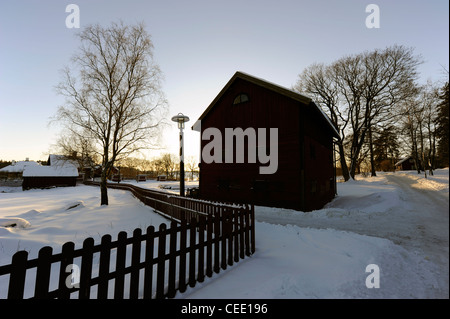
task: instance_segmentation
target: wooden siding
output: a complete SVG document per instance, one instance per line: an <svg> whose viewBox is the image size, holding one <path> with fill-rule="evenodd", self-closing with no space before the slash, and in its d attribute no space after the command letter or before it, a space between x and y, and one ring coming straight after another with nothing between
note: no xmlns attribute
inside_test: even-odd
<svg viewBox="0 0 450 319"><path fill-rule="evenodd" d="M268 135L270 128L278 128L278 169L275 174L267 175L259 174L259 167L267 165L258 163L247 163L247 155L245 159L246 163L239 164L215 163L200 163L200 196L205 199L235 202L244 202L266 206L293 208L307 211L320 208L334 197L334 171L332 157L332 133L326 122L313 105L304 103L241 78L236 78L201 120L201 130L211 127L218 128L225 137L225 128L265 128ZM237 95L245 92L249 97L249 101L233 106L233 101ZM201 141L202 150L210 141ZM316 154L310 154L312 150Z"/></svg>
<svg viewBox="0 0 450 319"><path fill-rule="evenodd" d="M76 186L77 177L24 177L23 179L22 188L25 190L35 188L42 188L68 186Z"/></svg>

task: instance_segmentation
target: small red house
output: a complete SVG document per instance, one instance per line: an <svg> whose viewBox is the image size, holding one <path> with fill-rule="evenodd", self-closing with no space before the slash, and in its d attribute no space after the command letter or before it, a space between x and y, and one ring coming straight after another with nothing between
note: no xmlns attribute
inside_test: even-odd
<svg viewBox="0 0 450 319"><path fill-rule="evenodd" d="M22 186L23 190L35 188L62 187L71 186L76 186L76 182L79 175L77 165L77 163L68 159L63 156L54 155L50 155L46 165L44 166L39 165L33 166L26 166L23 172L23 179Z"/></svg>
<svg viewBox="0 0 450 319"><path fill-rule="evenodd" d="M200 198L211 200L242 203L250 203L265 206L292 208L304 211L319 209L334 198L336 193L333 140L340 137L329 119L311 99L293 91L241 72L236 72L196 122L192 129L201 132L201 148L202 154L200 162L199 190ZM222 144L213 140L222 135Z"/></svg>
<svg viewBox="0 0 450 319"><path fill-rule="evenodd" d="M417 170L414 159L412 156L409 156L402 159L401 159L396 163L395 164L395 169L398 170ZM419 165L420 167L420 162ZM421 167L420 168L421 170Z"/></svg>

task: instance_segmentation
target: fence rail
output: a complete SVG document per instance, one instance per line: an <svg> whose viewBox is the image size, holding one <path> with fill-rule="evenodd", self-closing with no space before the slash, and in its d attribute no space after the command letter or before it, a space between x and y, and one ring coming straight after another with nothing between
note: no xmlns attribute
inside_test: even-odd
<svg viewBox="0 0 450 319"><path fill-rule="evenodd" d="M99 244L95 244L93 238L84 239L82 248L75 249L75 243L66 242L59 253L53 253L53 249L47 246L40 249L37 258L28 260L28 251L19 251L13 256L11 265L0 266L0 277L9 275L8 290L0 286L0 299L45 298L57 298L61 299L74 298L84 299L89 298L105 299L140 298L148 299L173 298L177 292L184 293L188 287L194 287L196 282L200 282L255 252L254 228L254 207L246 205L222 205L174 196L169 196L162 192L142 190L131 185L120 185L122 189L128 189L138 198L158 211L174 218L169 227L162 223L157 231L153 226L149 226L144 234L138 227L129 238L127 232L119 232L117 240L113 241L111 235L104 235ZM27 284L34 285L34 289L26 289Z"/></svg>
<svg viewBox="0 0 450 319"><path fill-rule="evenodd" d="M126 190L130 191L137 198L145 204L155 209L156 212L179 222L183 219L191 220L193 218L197 218L202 215L220 215L224 210L237 209L245 209L246 205L214 202L191 198L183 197L165 192L149 189L145 189L134 185L123 183L107 183L108 188ZM99 182L88 181L83 183L87 185L100 186Z"/></svg>

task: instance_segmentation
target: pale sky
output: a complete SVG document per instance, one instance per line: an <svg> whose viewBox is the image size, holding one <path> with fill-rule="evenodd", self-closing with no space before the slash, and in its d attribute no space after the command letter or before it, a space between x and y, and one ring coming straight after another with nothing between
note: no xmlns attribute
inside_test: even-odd
<svg viewBox="0 0 450 319"><path fill-rule="evenodd" d="M121 19L126 25L144 22L154 44L154 57L164 75L163 89L170 105L169 117L181 112L190 117L185 134L185 154L198 156L200 134L189 129L236 71L242 71L288 88L292 87L304 68L316 62L329 63L343 56L397 44L415 48L415 54L422 55L425 62L419 69L423 84L429 79L436 81L444 79L444 68L448 70L449 52L449 4L448 0L413 1L409 0L383 1L340 0L252 1L247 0L207 1L188 0L184 1L105 1L58 0L28 1L23 0L7 1L1 0L0 5L0 160L45 160L61 129L57 126L47 126L64 99L53 90L60 80L59 70L69 63L80 42L74 35L87 25L97 23L106 26ZM178 153L178 130L175 123L164 134L164 152ZM78 5L80 12L80 29L66 27L66 6L72 3ZM365 22L368 15L365 8L372 3L378 5L380 12L380 28L367 28ZM144 154L149 158L159 155L155 150Z"/></svg>

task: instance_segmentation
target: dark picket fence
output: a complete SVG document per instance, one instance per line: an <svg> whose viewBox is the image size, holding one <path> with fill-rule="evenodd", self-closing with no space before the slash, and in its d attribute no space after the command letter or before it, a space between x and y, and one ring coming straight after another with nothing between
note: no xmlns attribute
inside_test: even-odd
<svg viewBox="0 0 450 319"><path fill-rule="evenodd" d="M223 203L214 202L184 197L164 192L151 189L145 189L134 185L123 183L108 183L107 188L126 190L129 191L137 198L145 204L153 208L158 213L173 220L180 221L183 219L190 220L194 218L198 219L202 215L208 216L213 215L221 215L223 211L233 209L245 209L246 205L239 204ZM87 185L99 186L99 182L88 181L83 183Z"/></svg>
<svg viewBox="0 0 450 319"><path fill-rule="evenodd" d="M54 254L52 247L44 247L40 250L37 258L28 260L28 251L18 251L12 258L12 264L0 266L0 277L9 275L9 287L0 287L0 299L47 298L67 299L72 298L85 299L89 298L106 299L140 298L149 299L173 298L177 292L184 293L188 287L194 287L197 282L201 282L242 259L253 254L255 250L254 217L254 206L242 205L226 205L170 196L163 192L155 195L131 186L134 195L164 214L174 218L169 227L162 223L156 232L154 226L149 226L144 234L140 228L135 229L131 237L125 232L119 232L117 240L113 241L111 235L104 235L99 244L95 244L93 237L85 239L82 248L75 249L75 244L71 242L65 243L59 253ZM34 285L34 295L25 297L26 285Z"/></svg>

